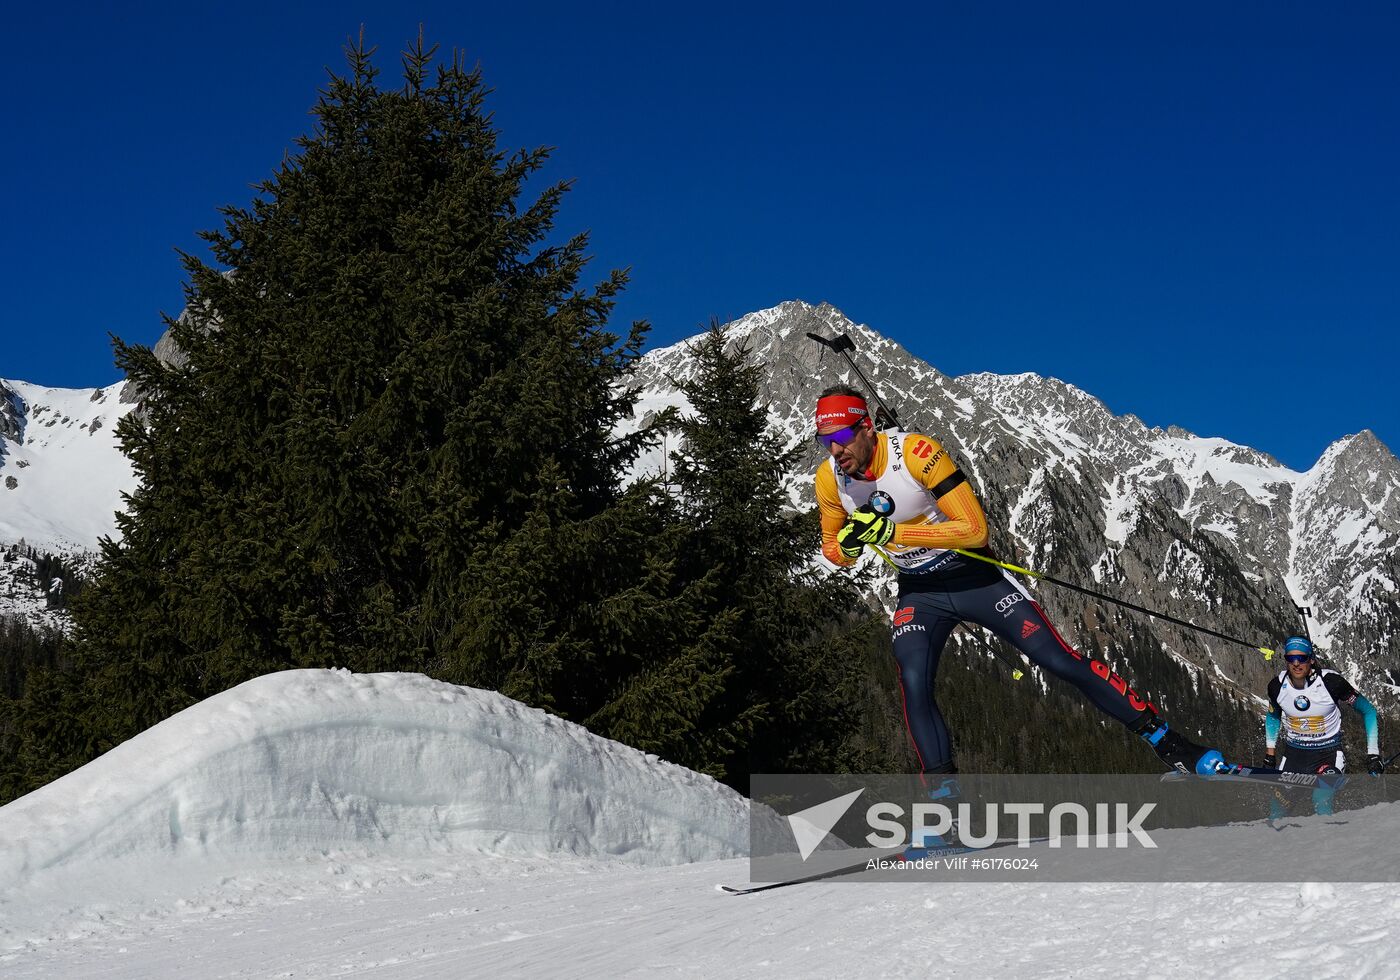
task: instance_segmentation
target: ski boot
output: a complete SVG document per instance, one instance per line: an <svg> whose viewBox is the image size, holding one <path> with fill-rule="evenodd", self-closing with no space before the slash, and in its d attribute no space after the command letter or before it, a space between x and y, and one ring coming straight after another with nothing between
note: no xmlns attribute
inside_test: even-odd
<svg viewBox="0 0 1400 980"><path fill-rule="evenodd" d="M941 836L928 831L913 831L910 845L900 856L905 861L914 861L955 848L961 848L958 838L958 820L956 814L956 806L961 797L961 790L956 775L939 774L926 794L930 800L940 802L949 807L954 815L949 830Z"/></svg>
<svg viewBox="0 0 1400 980"><path fill-rule="evenodd" d="M1198 745L1168 727L1167 723L1153 717L1137 734L1149 743L1162 761L1171 767L1183 773L1205 775L1212 775L1225 769L1227 765L1219 750Z"/></svg>

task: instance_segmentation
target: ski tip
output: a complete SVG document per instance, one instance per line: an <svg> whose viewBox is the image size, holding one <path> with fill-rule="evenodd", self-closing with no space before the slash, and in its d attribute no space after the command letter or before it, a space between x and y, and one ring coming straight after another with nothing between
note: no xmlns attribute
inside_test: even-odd
<svg viewBox="0 0 1400 980"><path fill-rule="evenodd" d="M1212 749L1203 754L1198 760L1195 767L1196 773L1200 775L1212 775L1226 771L1230 768L1219 751Z"/></svg>

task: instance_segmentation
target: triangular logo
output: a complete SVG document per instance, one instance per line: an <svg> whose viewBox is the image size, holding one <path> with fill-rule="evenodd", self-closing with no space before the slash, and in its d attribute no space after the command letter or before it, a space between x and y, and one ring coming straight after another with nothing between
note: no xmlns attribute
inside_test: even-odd
<svg viewBox="0 0 1400 980"><path fill-rule="evenodd" d="M1040 629L1040 626L1028 620L1025 620L1020 634L1024 638L1028 637Z"/></svg>
<svg viewBox="0 0 1400 980"><path fill-rule="evenodd" d="M787 818L798 846L802 860L806 860L824 840L830 831L864 790L860 789L793 814Z"/></svg>

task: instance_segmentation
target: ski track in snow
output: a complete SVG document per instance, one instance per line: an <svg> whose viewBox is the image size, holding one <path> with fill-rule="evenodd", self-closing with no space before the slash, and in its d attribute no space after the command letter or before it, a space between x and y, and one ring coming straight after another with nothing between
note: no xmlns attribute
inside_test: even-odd
<svg viewBox="0 0 1400 980"><path fill-rule="evenodd" d="M734 860L655 869L613 867L576 861L482 859L476 866L339 864L261 877L231 877L185 900L93 922L92 915L55 942L0 956L6 978L329 977L452 978L465 976L680 977L881 977L923 973L980 977L1194 976L1255 978L1303 969L1311 977L1394 976L1393 952L1400 901L1392 885L1370 884L984 884L816 883L753 896L723 895L713 885L746 879L746 861Z"/></svg>
<svg viewBox="0 0 1400 980"><path fill-rule="evenodd" d="M179 713L76 772L0 809L0 976L18 978L386 977L876 977L923 974L982 977L1261 976L1300 971L1311 977L1396 976L1392 951L1400 932L1400 893L1393 884L817 882L750 896L724 895L716 885L746 882L747 802L721 784L492 693L444 684L418 675L302 670L261 677Z"/></svg>

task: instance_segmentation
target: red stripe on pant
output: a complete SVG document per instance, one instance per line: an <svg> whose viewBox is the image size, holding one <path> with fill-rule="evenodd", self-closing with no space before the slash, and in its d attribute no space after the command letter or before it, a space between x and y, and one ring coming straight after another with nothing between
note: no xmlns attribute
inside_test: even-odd
<svg viewBox="0 0 1400 980"><path fill-rule="evenodd" d="M896 661L897 677L900 689L903 715L906 727L906 732L914 749L919 763L921 775L926 768L909 722L907 699L903 679L903 672Z"/></svg>
<svg viewBox="0 0 1400 980"><path fill-rule="evenodd" d="M1105 664L1089 656L1087 659L1092 672L1126 699L1131 707L1140 711L1148 711L1154 716L1159 713L1152 704L1127 685L1126 681L1114 672ZM1050 634L1064 650L1077 660L1085 660L1086 656L1066 643L1044 611L1035 600L1027 596L1028 601L1049 630Z"/></svg>

